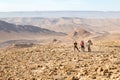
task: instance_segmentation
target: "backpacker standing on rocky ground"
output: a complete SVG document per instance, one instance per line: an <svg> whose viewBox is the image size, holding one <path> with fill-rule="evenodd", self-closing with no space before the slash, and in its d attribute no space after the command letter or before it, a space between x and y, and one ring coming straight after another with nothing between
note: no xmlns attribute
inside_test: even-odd
<svg viewBox="0 0 120 80"><path fill-rule="evenodd" d="M85 51L85 47L83 39L80 44L82 52L83 51L84 52Z"/></svg>
<svg viewBox="0 0 120 80"><path fill-rule="evenodd" d="M76 50L80 52L80 51L77 46L77 42L75 40L74 45L74 52Z"/></svg>
<svg viewBox="0 0 120 80"><path fill-rule="evenodd" d="M92 41L90 40L89 39L87 43L88 51L89 52L91 52L91 45L93 45Z"/></svg>

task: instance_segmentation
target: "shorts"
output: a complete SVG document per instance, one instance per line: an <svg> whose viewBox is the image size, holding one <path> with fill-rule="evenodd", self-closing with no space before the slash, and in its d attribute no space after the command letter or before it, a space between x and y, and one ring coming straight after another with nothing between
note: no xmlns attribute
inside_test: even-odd
<svg viewBox="0 0 120 80"><path fill-rule="evenodd" d="M86 48L83 46L81 46L81 48Z"/></svg>

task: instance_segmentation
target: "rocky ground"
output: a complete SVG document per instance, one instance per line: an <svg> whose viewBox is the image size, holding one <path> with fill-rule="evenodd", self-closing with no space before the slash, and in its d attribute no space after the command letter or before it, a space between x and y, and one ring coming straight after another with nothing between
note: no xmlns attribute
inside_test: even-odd
<svg viewBox="0 0 120 80"><path fill-rule="evenodd" d="M26 48L12 48L4 49L0 50L0 80L120 80L120 41L109 41L105 42L95 42L93 46L92 47L92 52L74 52L73 49L73 45L60 44L54 43L56 44L37 45L32 47Z"/></svg>

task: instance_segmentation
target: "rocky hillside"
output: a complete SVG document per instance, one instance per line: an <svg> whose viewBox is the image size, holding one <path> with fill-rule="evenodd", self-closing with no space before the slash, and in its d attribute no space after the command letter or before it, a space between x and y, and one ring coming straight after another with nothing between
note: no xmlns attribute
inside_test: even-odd
<svg viewBox="0 0 120 80"><path fill-rule="evenodd" d="M15 17L13 18L1 18L1 20L2 20L16 24L31 25L37 26L48 29L55 31L67 33L70 33L77 29L82 28L89 31L89 32L93 31L91 32L96 32L109 31L107 32L114 31L119 31L120 29L120 19L118 18L86 18L72 17L74 18L70 17L66 17L54 18L42 18L38 17L30 18L26 18L22 17L24 18L19 17L15 18Z"/></svg>
<svg viewBox="0 0 120 80"><path fill-rule="evenodd" d="M32 33L39 33L41 35L65 35L65 34L61 32L62 33L53 31L43 28L37 27L38 26L26 25L16 25L11 23L3 22L5 21L0 21L0 31L5 32L11 33L12 32L21 33L25 32Z"/></svg>
<svg viewBox="0 0 120 80"><path fill-rule="evenodd" d="M28 25L17 25L3 21L0 21L0 34L1 40L9 40L13 39L11 40L18 39L25 39L32 38L30 39L36 38L40 38L41 36L45 37L44 36L48 37L49 36L65 36L66 34L61 32L57 32L43 28L41 28L36 26Z"/></svg>
<svg viewBox="0 0 120 80"><path fill-rule="evenodd" d="M105 32L104 34L93 37L94 40L120 40L120 33L108 33L106 34Z"/></svg>
<svg viewBox="0 0 120 80"><path fill-rule="evenodd" d="M119 80L120 78L120 52L120 42L118 41L105 41L103 42L94 42L94 44L92 47L92 52L87 52L87 47L85 51L86 52L81 52L73 51L73 46L70 44L47 44L35 46L28 48L10 48L2 50L0 50L0 79L3 80L47 80Z"/></svg>
<svg viewBox="0 0 120 80"><path fill-rule="evenodd" d="M92 33L84 29L80 28L81 29L78 29L72 32L69 36L79 38L81 38L79 37L84 38L89 37Z"/></svg>

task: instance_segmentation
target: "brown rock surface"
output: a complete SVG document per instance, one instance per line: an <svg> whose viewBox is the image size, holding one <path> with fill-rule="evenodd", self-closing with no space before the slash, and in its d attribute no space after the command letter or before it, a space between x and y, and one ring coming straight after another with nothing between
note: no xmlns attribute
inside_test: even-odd
<svg viewBox="0 0 120 80"><path fill-rule="evenodd" d="M119 80L120 78L120 41L108 41L106 42L95 42L93 46L92 47L92 51L91 53L86 51L87 52L75 52L73 51L73 47L72 45L60 44L59 43L47 45L39 45L27 48L16 48L6 49L0 50L0 80L94 80Z"/></svg>

